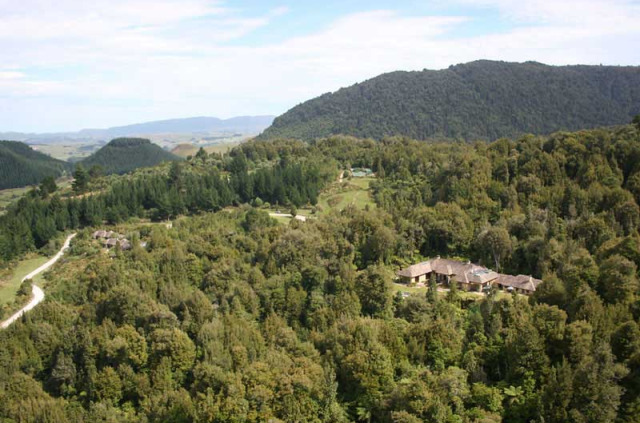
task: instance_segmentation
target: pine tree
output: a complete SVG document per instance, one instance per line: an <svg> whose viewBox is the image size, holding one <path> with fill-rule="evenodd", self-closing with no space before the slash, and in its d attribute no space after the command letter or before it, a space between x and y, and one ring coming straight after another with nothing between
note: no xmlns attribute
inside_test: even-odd
<svg viewBox="0 0 640 423"><path fill-rule="evenodd" d="M78 164L74 173L74 180L72 184L73 191L77 194L81 194L85 192L88 188L89 176L82 164Z"/></svg>
<svg viewBox="0 0 640 423"><path fill-rule="evenodd" d="M204 149L205 148L200 147L200 148L196 154L195 157L200 160L204 163L205 163L208 155Z"/></svg>
<svg viewBox="0 0 640 423"><path fill-rule="evenodd" d="M46 176L42 181L40 186L40 190L43 196L44 197L56 191L58 187L57 186L55 180L53 176Z"/></svg>
<svg viewBox="0 0 640 423"><path fill-rule="evenodd" d="M435 274L433 271L430 276L427 293L426 294L427 299L431 304L435 304L438 300L437 285Z"/></svg>

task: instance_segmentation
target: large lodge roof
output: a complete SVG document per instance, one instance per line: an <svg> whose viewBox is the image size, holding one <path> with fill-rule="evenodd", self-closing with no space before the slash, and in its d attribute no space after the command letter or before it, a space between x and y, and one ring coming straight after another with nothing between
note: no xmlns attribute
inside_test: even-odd
<svg viewBox="0 0 640 423"><path fill-rule="evenodd" d="M432 259L410 266L397 272L397 275L402 277L413 278L435 272L436 274L449 276L455 281L461 283L472 283L483 284L492 281L504 286L533 292L542 281L525 275L519 275L515 276L500 274L483 266L472 263L440 258L440 256Z"/></svg>

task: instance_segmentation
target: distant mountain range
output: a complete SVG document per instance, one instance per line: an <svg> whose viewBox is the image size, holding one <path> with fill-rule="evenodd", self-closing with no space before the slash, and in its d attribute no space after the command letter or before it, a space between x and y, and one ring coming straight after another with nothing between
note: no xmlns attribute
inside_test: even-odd
<svg viewBox="0 0 640 423"><path fill-rule="evenodd" d="M0 141L0 189L13 188L36 184L40 183L45 177L52 176L56 178L71 170L72 165L68 163L53 158L49 156L33 150L27 145L21 142L7 141Z"/></svg>
<svg viewBox="0 0 640 423"><path fill-rule="evenodd" d="M342 134L379 139L388 136L400 135L417 139L450 138L469 140L519 136L524 133L545 134L560 130L574 130L629 123L633 116L640 113L640 67L588 66L550 66L535 62L515 63L488 61L477 61L437 71L399 72L388 73L300 104L275 119L273 123L259 138L295 138L309 140L334 134Z"/></svg>
<svg viewBox="0 0 640 423"><path fill-rule="evenodd" d="M164 150L160 147L147 139L139 138L118 138L111 141L106 145L85 159L79 162L87 169L95 165L101 166L105 174L121 174L129 172L138 168L154 166L165 161L183 160L181 158Z"/></svg>
<svg viewBox="0 0 640 423"><path fill-rule="evenodd" d="M53 143L63 141L106 141L119 137L177 133L186 134L204 134L228 132L250 135L259 133L269 126L273 122L274 116L240 116L227 119L221 119L213 117L197 117L156 121L102 129L84 129L77 132L45 133L41 134L13 132L0 132L0 139L7 139L35 143Z"/></svg>

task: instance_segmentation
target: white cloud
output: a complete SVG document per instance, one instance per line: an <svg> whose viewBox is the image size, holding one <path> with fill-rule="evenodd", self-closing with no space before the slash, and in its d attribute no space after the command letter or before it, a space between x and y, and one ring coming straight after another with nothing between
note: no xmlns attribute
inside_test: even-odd
<svg viewBox="0 0 640 423"><path fill-rule="evenodd" d="M19 120L27 111L54 108L39 125L48 129L100 126L176 116L278 113L306 99L389 71L443 68L451 64L484 58L516 61L535 60L551 64L594 63L619 64L640 64L640 52L636 47L640 39L640 10L637 3L623 0L514 1L508 0L474 0L473 5L497 10L513 26L511 30L495 33L489 26L481 36L465 37L459 35L466 25L480 23L471 11L465 16L408 16L389 10L370 11L343 16L315 33L290 37L280 42L262 45L244 41L244 37L279 20L289 10L277 7L263 15L253 16L222 3L203 0L145 0L81 2L62 0L52 6L45 0L24 0L20 2L0 0L4 23L0 28L0 63L12 63L0 69L0 129L32 129L17 126L32 123L32 117Z"/></svg>

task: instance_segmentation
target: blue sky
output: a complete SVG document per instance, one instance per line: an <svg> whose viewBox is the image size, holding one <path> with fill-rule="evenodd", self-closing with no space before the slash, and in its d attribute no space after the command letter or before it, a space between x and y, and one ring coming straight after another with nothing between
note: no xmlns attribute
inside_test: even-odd
<svg viewBox="0 0 640 423"><path fill-rule="evenodd" d="M302 101L393 70L443 69L450 65L481 59L520 61L533 60L556 65L579 64L640 65L640 0L497 0L373 1L349 0L299 1L147 0L57 0L0 0L0 131L39 132L62 131L111 126L159 119L205 115L223 117L254 114L280 114Z"/></svg>

